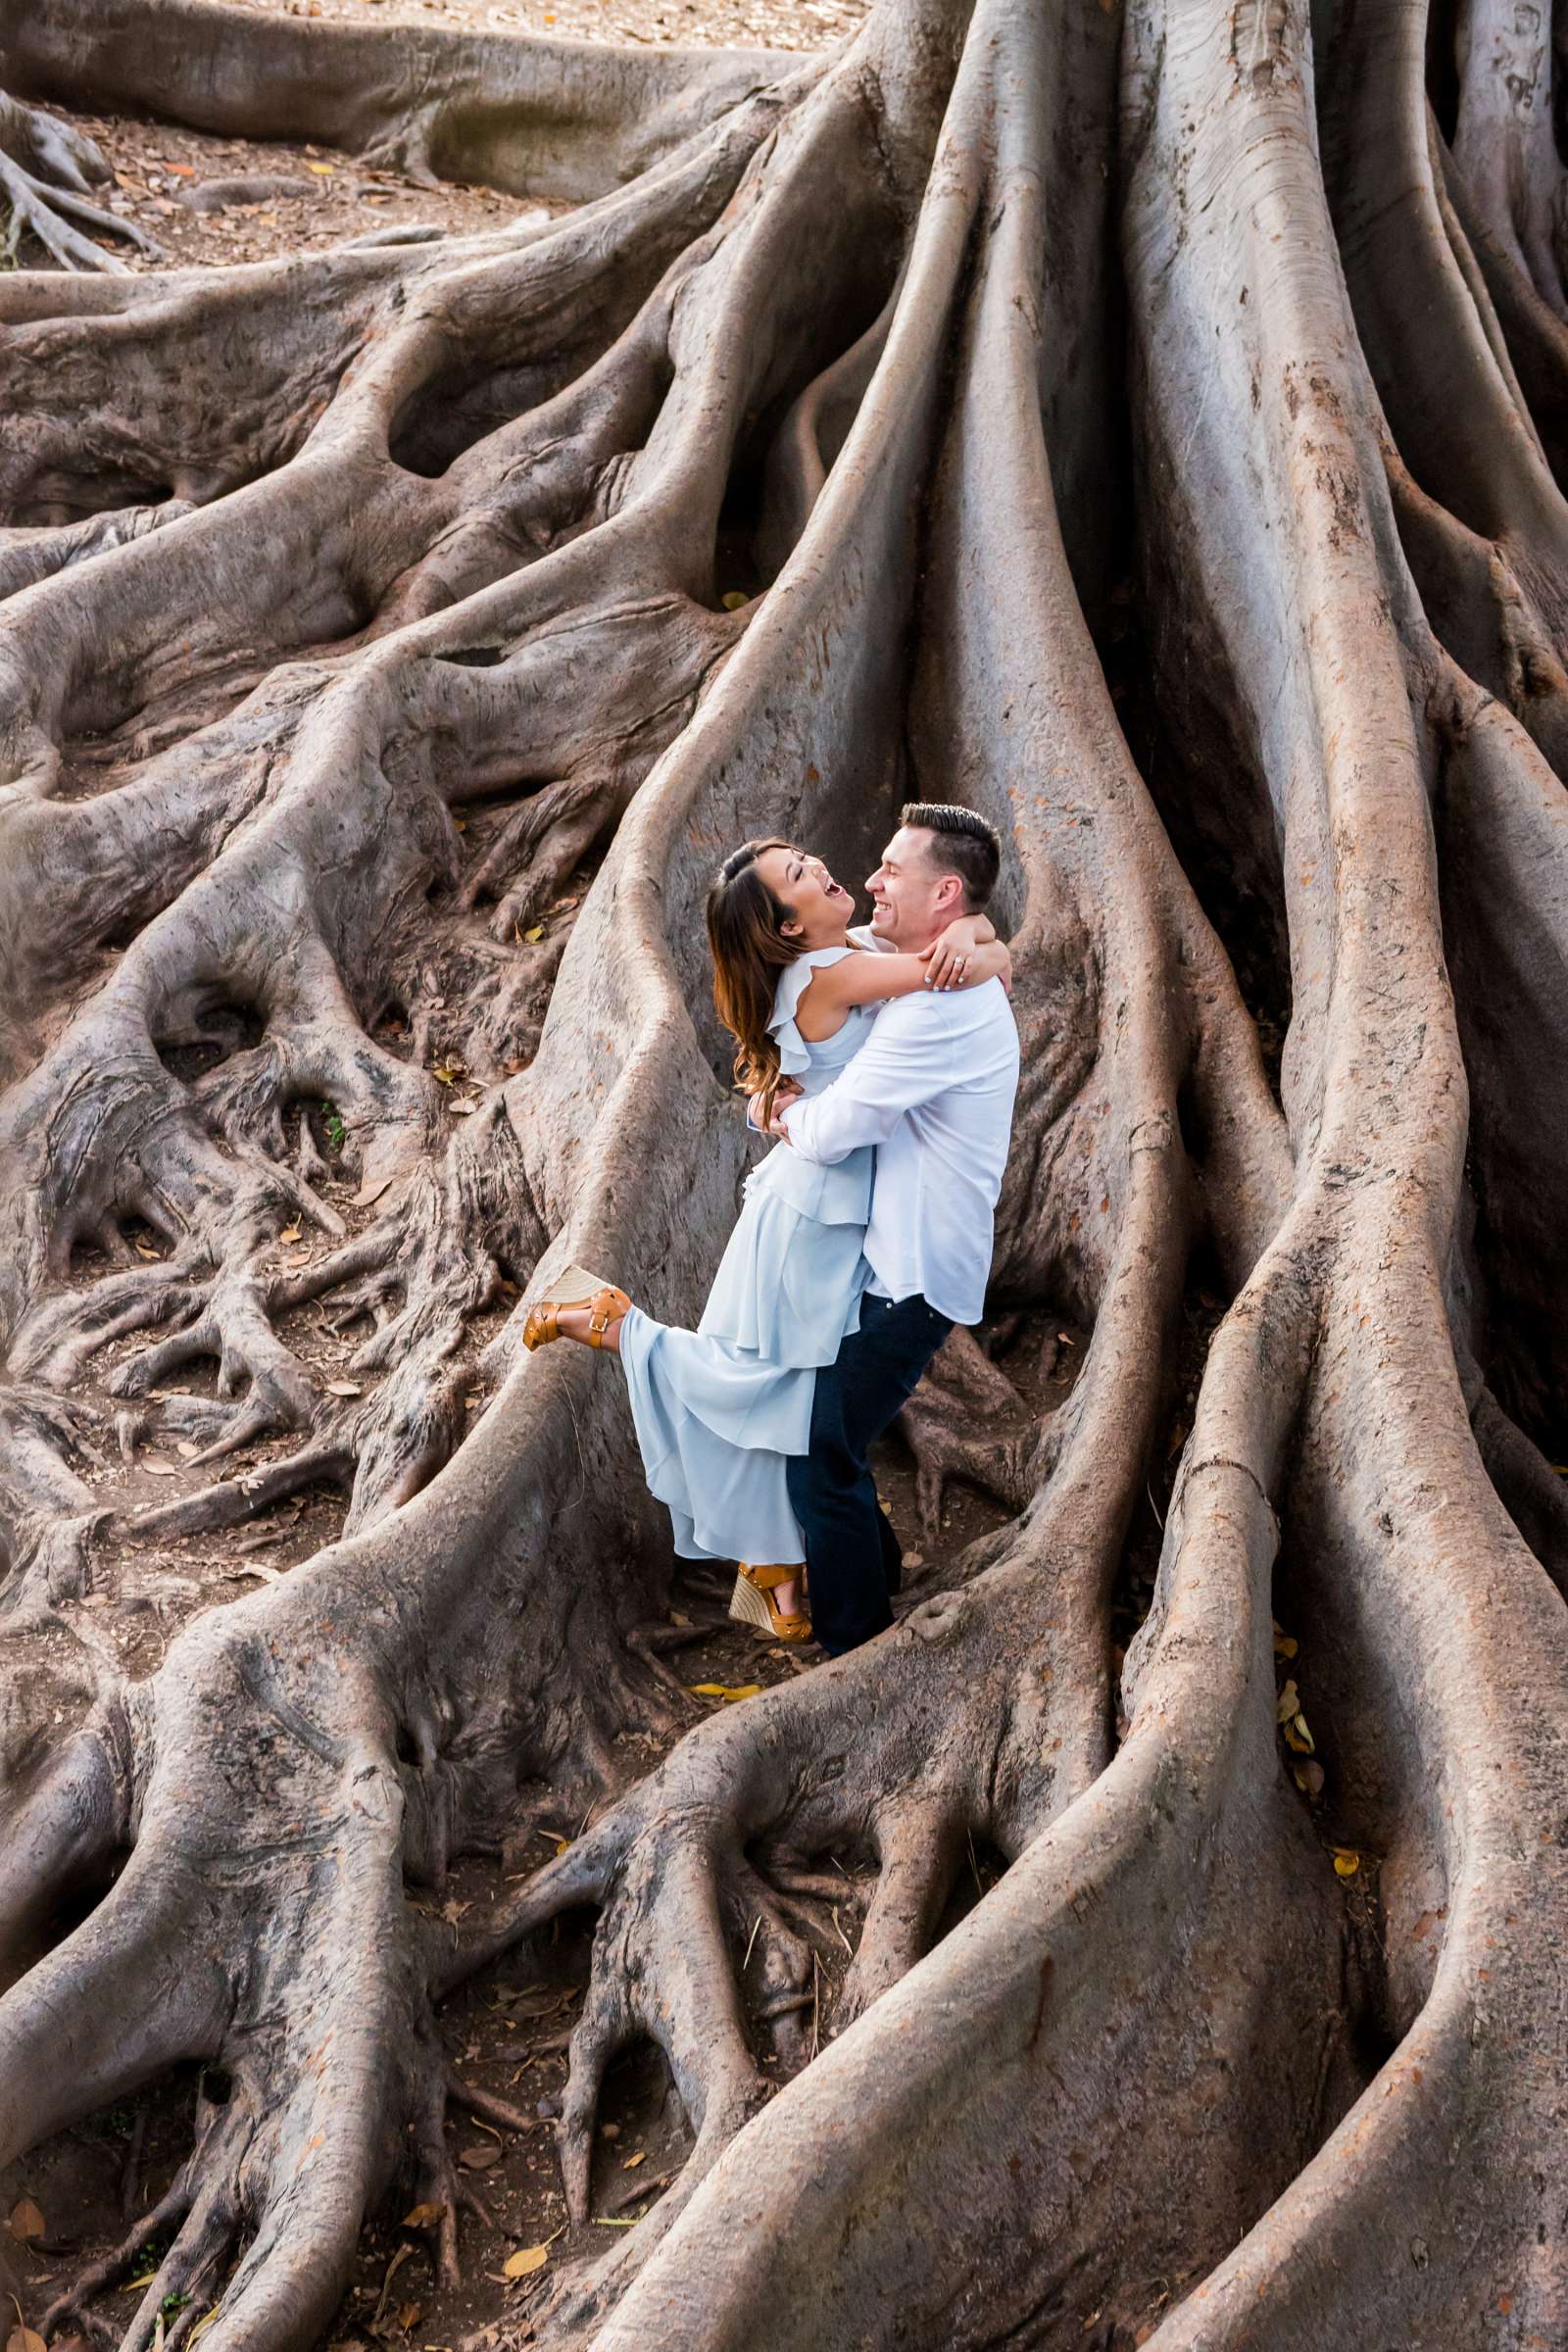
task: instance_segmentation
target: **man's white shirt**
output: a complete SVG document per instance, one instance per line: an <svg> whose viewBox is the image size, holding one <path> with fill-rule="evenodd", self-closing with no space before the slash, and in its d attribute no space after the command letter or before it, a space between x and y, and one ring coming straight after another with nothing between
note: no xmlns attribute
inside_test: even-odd
<svg viewBox="0 0 1568 2352"><path fill-rule="evenodd" d="M1006 1163L1019 1067L1019 1046L1010 1004L999 979L958 992L922 991L885 1004L865 1044L832 1085L810 1099L789 1103L780 1116L792 1146L807 1159L831 1165L865 1144L877 1149L871 1211L863 1246L875 1291L896 1300L917 1294L956 1324L975 1324L982 1317L994 1245L994 1212ZM882 947L865 929L849 934L857 945Z"/></svg>

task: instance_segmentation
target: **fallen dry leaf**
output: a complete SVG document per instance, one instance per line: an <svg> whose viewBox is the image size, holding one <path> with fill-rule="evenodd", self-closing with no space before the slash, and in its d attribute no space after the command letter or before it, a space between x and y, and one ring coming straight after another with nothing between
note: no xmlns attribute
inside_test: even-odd
<svg viewBox="0 0 1568 2352"><path fill-rule="evenodd" d="M1337 1875L1343 1879L1348 1879L1355 1875L1360 1867L1360 1854L1352 1849L1335 1849L1334 1858L1334 1867Z"/></svg>
<svg viewBox="0 0 1568 2352"><path fill-rule="evenodd" d="M23 2197L12 2209L7 2226L12 2236L21 2240L41 2237L45 2232L44 2216L36 2203L30 2197Z"/></svg>
<svg viewBox="0 0 1568 2352"><path fill-rule="evenodd" d="M689 1687L695 1694L714 1697L728 1703L738 1702L759 1695L763 1687L756 1682L735 1688L716 1683L703 1683Z"/></svg>
<svg viewBox="0 0 1568 2352"><path fill-rule="evenodd" d="M481 2142L461 2150L458 2161L466 2170L488 2170L500 2161L501 2151L493 2142Z"/></svg>
<svg viewBox="0 0 1568 2352"><path fill-rule="evenodd" d="M420 2229L436 2226L441 2220L443 2209L439 2201L426 2201L416 2204L402 2219L402 2228Z"/></svg>
<svg viewBox="0 0 1568 2352"><path fill-rule="evenodd" d="M342 1397L360 1397L364 1393L360 1385L350 1381L339 1380L327 1382L326 1389L328 1394Z"/></svg>
<svg viewBox="0 0 1568 2352"><path fill-rule="evenodd" d="M532 2274L543 2268L549 2260L548 2245L540 2244L518 2250L509 2257L503 2266L503 2275L510 2279L515 2279Z"/></svg>

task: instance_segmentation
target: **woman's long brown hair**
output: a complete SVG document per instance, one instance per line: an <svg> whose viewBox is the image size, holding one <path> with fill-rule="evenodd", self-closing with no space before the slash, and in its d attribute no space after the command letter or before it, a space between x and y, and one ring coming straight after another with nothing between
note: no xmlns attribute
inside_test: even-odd
<svg viewBox="0 0 1568 2352"><path fill-rule="evenodd" d="M734 1078L744 1093L761 1095L761 1118L769 1120L781 1078L779 1049L766 1027L773 1014L778 973L799 957L804 943L785 936L782 928L791 916L757 869L760 853L791 845L773 837L747 842L728 856L710 889L707 906L708 932L714 969L714 1003L720 1020L736 1041Z"/></svg>

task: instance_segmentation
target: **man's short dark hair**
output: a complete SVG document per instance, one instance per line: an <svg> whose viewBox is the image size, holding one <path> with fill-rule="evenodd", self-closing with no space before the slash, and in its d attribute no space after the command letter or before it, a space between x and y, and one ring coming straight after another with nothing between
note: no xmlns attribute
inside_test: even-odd
<svg viewBox="0 0 1568 2352"><path fill-rule="evenodd" d="M901 808L902 826L926 830L941 838L933 853L943 871L956 872L963 887L966 911L979 912L988 905L997 883L1001 865L1001 845L998 833L979 812L959 805L911 803Z"/></svg>

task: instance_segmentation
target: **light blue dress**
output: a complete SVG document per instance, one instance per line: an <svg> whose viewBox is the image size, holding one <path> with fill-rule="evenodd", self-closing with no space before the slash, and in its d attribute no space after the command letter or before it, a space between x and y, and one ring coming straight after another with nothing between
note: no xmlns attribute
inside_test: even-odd
<svg viewBox="0 0 1568 2352"><path fill-rule="evenodd" d="M805 1548L786 1489L786 1457L807 1452L816 1369L835 1360L843 1338L857 1327L868 1269L860 1251L870 1204L875 1152L865 1146L831 1167L811 1164L781 1141L746 1180L744 1202L696 1332L661 1324L634 1307L621 1320L619 1348L648 1486L670 1510L676 1551L683 1556L775 1564L804 1562ZM839 1031L817 1044L803 1039L795 1018L799 1001L816 970L856 951L846 947L808 952L780 975L769 1031L778 1042L781 1069L810 1096L830 1085L867 1039L877 1005L852 1007Z"/></svg>

